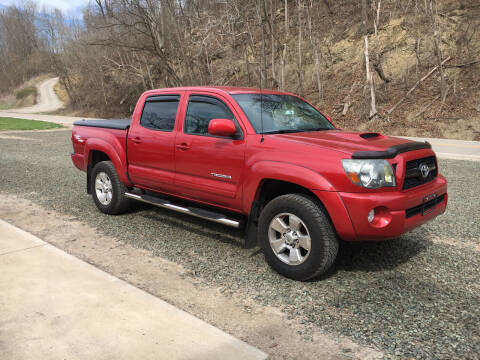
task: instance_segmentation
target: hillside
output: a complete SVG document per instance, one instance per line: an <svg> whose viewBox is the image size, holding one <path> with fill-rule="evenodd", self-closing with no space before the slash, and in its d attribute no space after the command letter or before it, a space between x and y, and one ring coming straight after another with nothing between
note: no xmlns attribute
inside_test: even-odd
<svg viewBox="0 0 480 360"><path fill-rule="evenodd" d="M102 1L85 10L82 24L70 24L58 14L45 20L55 31L55 51L47 48L41 53L32 53L29 59L38 59L44 68L46 53L50 52L48 67L59 75L71 102L72 110L92 116L124 116L130 113L139 94L150 88L185 85L236 85L283 89L300 94L331 115L337 125L345 129L381 131L390 134L480 140L480 3L464 0L431 0L291 1L269 0L245 1L227 1L147 2L145 6L123 0ZM369 69L371 73L371 87L366 75L365 37L368 41ZM376 111L372 111L372 87ZM409 93L408 98L390 110Z"/></svg>

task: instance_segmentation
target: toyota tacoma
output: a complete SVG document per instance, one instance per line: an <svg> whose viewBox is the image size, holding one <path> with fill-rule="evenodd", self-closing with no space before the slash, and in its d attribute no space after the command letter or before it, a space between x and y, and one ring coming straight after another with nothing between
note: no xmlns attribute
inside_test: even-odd
<svg viewBox="0 0 480 360"><path fill-rule="evenodd" d="M353 132L338 130L329 118L303 99L291 93L238 87L184 87L152 90L143 93L136 104L131 120L85 120L75 122L72 133L73 151L71 156L75 167L87 173L87 189L99 210L107 214L119 214L127 210L131 201L139 201L245 230L245 246L250 247L259 244L269 265L284 276L299 280L307 280L325 273L334 264L340 241L380 240L396 237L431 220L445 211L448 199L446 179L439 173L437 159L429 143L412 141L371 132Z"/></svg>

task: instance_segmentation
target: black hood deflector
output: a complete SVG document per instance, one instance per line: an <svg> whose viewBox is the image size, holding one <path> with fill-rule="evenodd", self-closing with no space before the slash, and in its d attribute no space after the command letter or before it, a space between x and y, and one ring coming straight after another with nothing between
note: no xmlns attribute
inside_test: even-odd
<svg viewBox="0 0 480 360"><path fill-rule="evenodd" d="M401 153L423 149L431 149L430 143L426 142L409 142L402 144L392 146L386 150L382 151L358 151L353 153L352 156L353 159L390 159L396 156Z"/></svg>

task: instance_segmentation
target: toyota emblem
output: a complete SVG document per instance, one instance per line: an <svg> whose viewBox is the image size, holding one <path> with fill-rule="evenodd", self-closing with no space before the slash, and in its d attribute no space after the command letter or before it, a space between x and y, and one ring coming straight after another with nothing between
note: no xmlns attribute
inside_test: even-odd
<svg viewBox="0 0 480 360"><path fill-rule="evenodd" d="M421 163L419 166L419 168L422 178L425 179L428 177L430 170L429 166L425 163Z"/></svg>

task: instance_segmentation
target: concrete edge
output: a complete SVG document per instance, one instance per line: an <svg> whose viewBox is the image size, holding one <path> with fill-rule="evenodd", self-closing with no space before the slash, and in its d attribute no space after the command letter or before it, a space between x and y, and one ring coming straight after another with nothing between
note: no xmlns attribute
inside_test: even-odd
<svg viewBox="0 0 480 360"><path fill-rule="evenodd" d="M17 232L23 233L21 234L26 237L30 240L35 243L34 246L45 245L49 245L49 243L48 243L34 235L20 228L19 228L12 224L0 218L0 223L7 226L8 227ZM25 248L28 249L32 247L30 247Z"/></svg>
<svg viewBox="0 0 480 360"><path fill-rule="evenodd" d="M245 352L249 352L256 353L256 356L260 359L267 359L268 355L259 349L214 326L177 307L149 293L142 289L138 288L127 282L104 271L48 243L34 235L24 230L13 225L0 218L0 222L15 231L21 234L34 242L36 246L17 250L20 251L27 251L31 249L36 249L43 244L42 249L53 252L70 260L78 263L85 267L95 271L100 275L109 281L114 282L119 282L125 287L138 293L142 296L151 298L174 311L179 312L182 317L188 317L189 321L197 323L199 327L203 326L207 328L211 331L219 335L226 336L233 342L237 342L238 346L245 349Z"/></svg>

